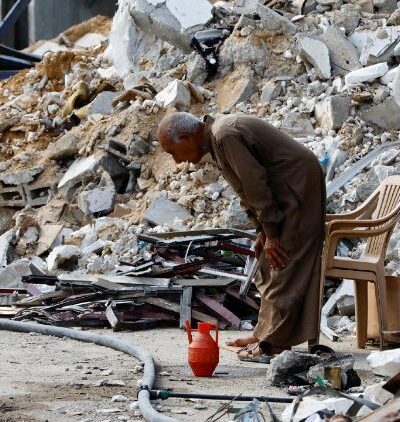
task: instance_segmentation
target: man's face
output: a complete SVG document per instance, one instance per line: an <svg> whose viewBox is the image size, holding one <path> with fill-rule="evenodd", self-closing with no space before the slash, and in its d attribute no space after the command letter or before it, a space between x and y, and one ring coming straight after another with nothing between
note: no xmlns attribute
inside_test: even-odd
<svg viewBox="0 0 400 422"><path fill-rule="evenodd" d="M163 134L159 135L159 140L162 147L166 152L172 155L176 163L181 163L187 161L193 163L198 163L204 155L206 151L205 151L202 132L198 132L200 133L192 134L189 136L183 135L180 142L175 142L168 137Z"/></svg>

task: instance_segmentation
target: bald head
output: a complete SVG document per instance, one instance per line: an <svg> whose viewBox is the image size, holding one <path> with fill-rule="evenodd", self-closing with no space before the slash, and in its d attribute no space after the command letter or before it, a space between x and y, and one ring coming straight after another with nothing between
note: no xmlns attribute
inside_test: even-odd
<svg viewBox="0 0 400 422"><path fill-rule="evenodd" d="M208 150L208 145L204 135L204 123L190 113L182 112L176 112L166 115L159 124L157 136L162 148L173 156L176 162L180 162L187 161L195 163L199 162L202 157Z"/></svg>
<svg viewBox="0 0 400 422"><path fill-rule="evenodd" d="M163 138L167 137L171 142L178 143L182 141L181 135L184 134L191 135L189 134L194 134L203 126L202 122L190 113L182 112L177 112L166 115L162 120L159 125L158 130L158 138L162 137Z"/></svg>

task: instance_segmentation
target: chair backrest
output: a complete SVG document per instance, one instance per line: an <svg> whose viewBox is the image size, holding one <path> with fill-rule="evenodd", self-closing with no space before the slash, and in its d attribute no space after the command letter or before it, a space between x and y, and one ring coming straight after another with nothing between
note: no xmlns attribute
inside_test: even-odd
<svg viewBox="0 0 400 422"><path fill-rule="evenodd" d="M392 212L400 203L400 176L390 176L382 182L379 188L379 196L376 208L372 215L372 219L378 219L383 218ZM394 229L391 229L379 236L375 237L369 238L365 252L369 255L380 256L383 258L386 251L387 244Z"/></svg>

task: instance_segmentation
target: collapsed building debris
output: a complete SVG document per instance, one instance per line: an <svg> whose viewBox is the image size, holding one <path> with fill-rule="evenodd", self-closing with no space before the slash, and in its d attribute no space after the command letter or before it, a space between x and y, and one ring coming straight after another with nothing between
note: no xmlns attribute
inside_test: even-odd
<svg viewBox="0 0 400 422"><path fill-rule="evenodd" d="M67 30L57 38L30 46L29 52L40 57L15 76L0 83L0 267L1 315L56 325L136 330L163 325L182 326L184 319L218 322L221 327L251 328L256 321L259 297L252 284L257 267L251 248L252 228L233 191L220 175L210 156L198 165L174 163L171 157L161 150L156 139L156 124L171 110L187 110L197 115L240 112L261 117L313 150L325 168L328 185L328 212L342 213L357 208L387 175L399 173L400 20L394 2L371 2L308 1L303 4L238 0L229 2L187 1L144 1L122 0L112 23L102 16ZM332 339L353 334L355 327L354 293L335 279L326 282L322 329ZM349 412L353 402L345 397L330 398L316 405L314 398L304 397L293 420L301 420L317 412L327 415ZM399 231L396 227L388 249L387 267L395 276L400 272ZM304 379L311 385L326 372L320 357L313 356ZM370 357L371 364L382 375L393 375L398 363ZM363 253L363 244L342 244L340 253L358 256ZM384 405L374 392L364 392L364 399ZM351 369L351 357L340 365L346 375ZM278 356L269 371L286 356ZM308 359L304 354L289 359ZM289 421L294 405L287 412Z"/></svg>

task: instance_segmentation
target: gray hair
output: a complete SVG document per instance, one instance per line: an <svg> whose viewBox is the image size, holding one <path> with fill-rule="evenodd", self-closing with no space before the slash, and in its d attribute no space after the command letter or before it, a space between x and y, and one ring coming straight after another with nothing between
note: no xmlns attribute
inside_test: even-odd
<svg viewBox="0 0 400 422"><path fill-rule="evenodd" d="M165 131L170 139L175 143L179 143L181 134L184 133L189 133L189 134L197 132L197 131L202 123L200 120L191 114L186 112L174 112L164 117L160 123L158 129L158 134L161 131Z"/></svg>

